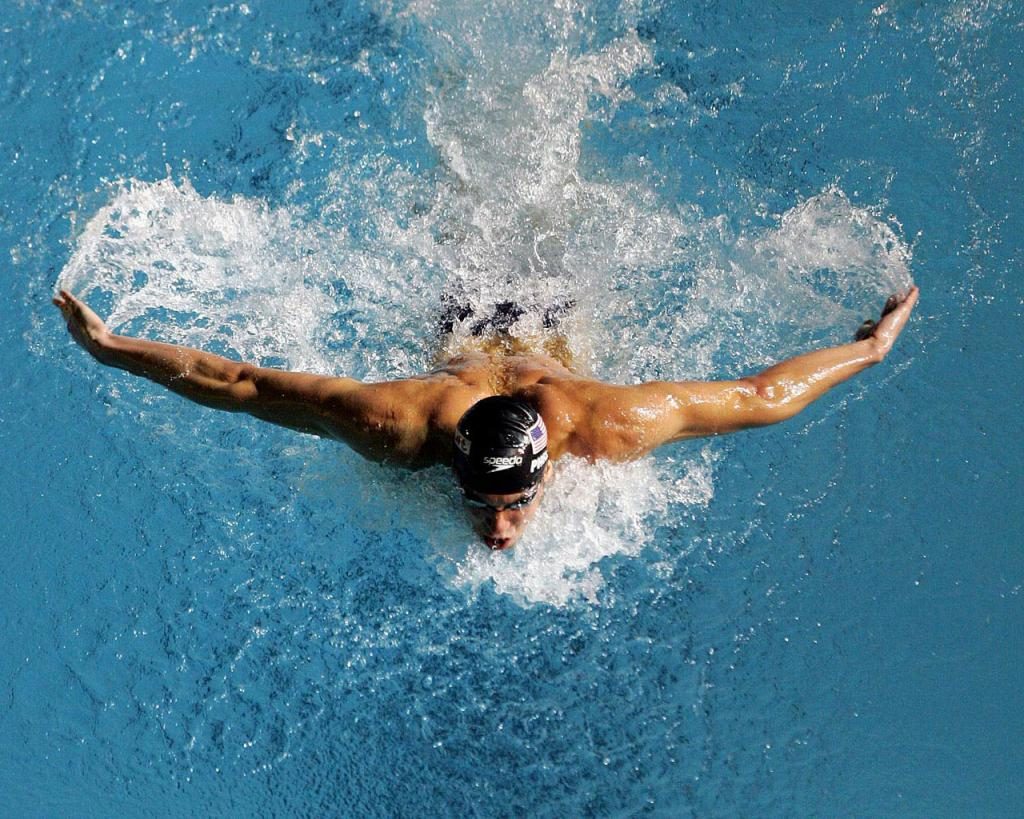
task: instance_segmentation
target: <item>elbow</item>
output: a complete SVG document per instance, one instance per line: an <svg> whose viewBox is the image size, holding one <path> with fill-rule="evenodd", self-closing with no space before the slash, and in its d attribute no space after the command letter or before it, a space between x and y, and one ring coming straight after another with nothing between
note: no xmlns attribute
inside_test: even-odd
<svg viewBox="0 0 1024 819"><path fill-rule="evenodd" d="M775 380L763 378L758 375L743 379L744 401L757 409L764 412L778 411L787 405L791 398L790 392L785 385L780 383Z"/></svg>
<svg viewBox="0 0 1024 819"><path fill-rule="evenodd" d="M225 383L223 388L225 396L232 404L238 405L237 409L246 409L241 405L250 404L258 399L260 395L258 384L257 368L248 364L241 364L226 374Z"/></svg>
<svg viewBox="0 0 1024 819"><path fill-rule="evenodd" d="M252 381L239 381L228 386L227 391L227 397L232 404L236 405L239 410L248 410L248 405L255 403L259 395L258 389Z"/></svg>
<svg viewBox="0 0 1024 819"><path fill-rule="evenodd" d="M799 395L794 395L790 389L774 380L753 376L742 380L741 401L751 426L764 426L784 421L796 415L805 407L807 402L801 401Z"/></svg>

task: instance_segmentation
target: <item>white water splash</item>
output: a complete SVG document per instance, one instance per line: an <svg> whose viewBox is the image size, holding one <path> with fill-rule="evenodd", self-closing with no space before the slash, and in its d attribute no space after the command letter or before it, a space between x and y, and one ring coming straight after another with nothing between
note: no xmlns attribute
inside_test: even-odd
<svg viewBox="0 0 1024 819"><path fill-rule="evenodd" d="M293 220L287 211L271 210L260 202L237 197L229 201L199 196L186 179L180 186L168 179L152 183L129 182L115 191L112 201L89 221L76 243L78 247L59 278L59 286L84 295L103 290L114 298L107 320L114 327L130 326L137 332L154 331L167 340L199 347L226 343L236 354L251 358L282 355L299 366L312 364L308 330L333 309L321 291L307 283L312 264L307 248L320 246L320 238ZM273 266L273 276L267 276L267 268ZM168 321L167 312L178 314Z"/></svg>
<svg viewBox="0 0 1024 819"><path fill-rule="evenodd" d="M706 507L713 495L714 452L710 444L690 456L664 460L647 459L627 464L591 464L571 457L560 461L535 517L514 549L498 553L488 551L472 532L450 469L442 467L415 473L384 469L349 456L339 460L315 458L308 462L304 489L326 499L343 497L351 506L351 517L360 528L383 534L404 529L429 546L432 560L443 577L455 585L474 591L486 584L524 604L539 603L561 606L580 600L596 602L605 582L600 561L615 556L635 556L652 545L655 524L675 525L681 515Z"/></svg>
<svg viewBox="0 0 1024 819"><path fill-rule="evenodd" d="M474 544L462 554L450 555L457 583L473 587L492 581L496 590L524 601L563 605L579 597L595 603L605 580L599 564L606 558L619 555L635 556L652 543L652 523L687 507L704 507L713 495L713 479L710 449L701 456L674 463L671 470L649 459L631 464L592 464L570 459L559 464L556 479L547 491L541 508L520 542L508 553L489 553Z"/></svg>
<svg viewBox="0 0 1024 819"><path fill-rule="evenodd" d="M425 366L428 358L418 347L434 306L426 296L434 289L423 285L410 289L409 271L393 253L368 253L342 233L332 233L296 209L269 207L261 201L238 196L228 200L198 195L189 182L166 179L155 182L128 181L114 189L111 203L91 218L78 238L75 251L59 277L58 286L110 305L107 322L119 331L207 349L246 360L313 372L351 374L374 379L392 377ZM381 326L388 328L389 350L383 355L378 340Z"/></svg>
<svg viewBox="0 0 1024 819"><path fill-rule="evenodd" d="M844 318L839 312L830 312L828 307L843 299L870 297L881 299L910 285L910 250L899 238L892 224L870 209L853 205L842 191L833 187L799 204L783 215L777 228L761 236L739 239L736 256L746 259L752 273L759 269L765 272L759 277L770 282L779 303L814 303L813 319L819 322L834 323Z"/></svg>

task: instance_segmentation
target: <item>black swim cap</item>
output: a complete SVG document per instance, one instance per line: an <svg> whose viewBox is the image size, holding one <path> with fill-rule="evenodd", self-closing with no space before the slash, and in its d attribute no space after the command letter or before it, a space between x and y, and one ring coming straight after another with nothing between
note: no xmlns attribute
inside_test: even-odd
<svg viewBox="0 0 1024 819"><path fill-rule="evenodd" d="M477 402L459 420L455 434L454 468L462 486L483 494L510 494L526 490L541 482L548 459L546 427L538 412L526 402L503 396L492 396Z"/></svg>

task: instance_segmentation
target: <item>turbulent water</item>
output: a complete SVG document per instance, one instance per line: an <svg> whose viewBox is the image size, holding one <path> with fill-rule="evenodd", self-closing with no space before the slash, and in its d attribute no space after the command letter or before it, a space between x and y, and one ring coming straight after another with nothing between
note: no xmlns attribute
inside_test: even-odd
<svg viewBox="0 0 1024 819"><path fill-rule="evenodd" d="M1016 1L796 4L326 0L290 3L82 2L7 2L0 11L0 236L2 246L0 439L9 468L0 477L7 524L0 528L0 802L10 815L832 815L1020 815L1021 703L1011 670L1020 666L1020 418L1007 396L1021 379L1020 316L1022 9ZM890 357L785 425L672 446L633 464L596 466L565 458L527 534L511 553L492 554L474 540L448 467L411 473L366 462L341 445L191 404L147 382L99 366L70 343L49 300L55 285L83 295L116 331L193 346L271 366L381 381L434 367L444 298L462 298L479 316L510 297L531 309L511 332L533 337L547 305L573 303L561 324L580 370L611 382L733 377L814 347L848 341L861 320L914 280L922 302Z"/></svg>

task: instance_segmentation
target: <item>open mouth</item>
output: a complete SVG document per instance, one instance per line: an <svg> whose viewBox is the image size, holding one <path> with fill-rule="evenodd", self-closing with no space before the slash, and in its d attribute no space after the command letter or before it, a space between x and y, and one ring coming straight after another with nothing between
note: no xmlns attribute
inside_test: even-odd
<svg viewBox="0 0 1024 819"><path fill-rule="evenodd" d="M485 544L492 550L498 551L507 548L511 543L511 538L505 538L483 537Z"/></svg>

